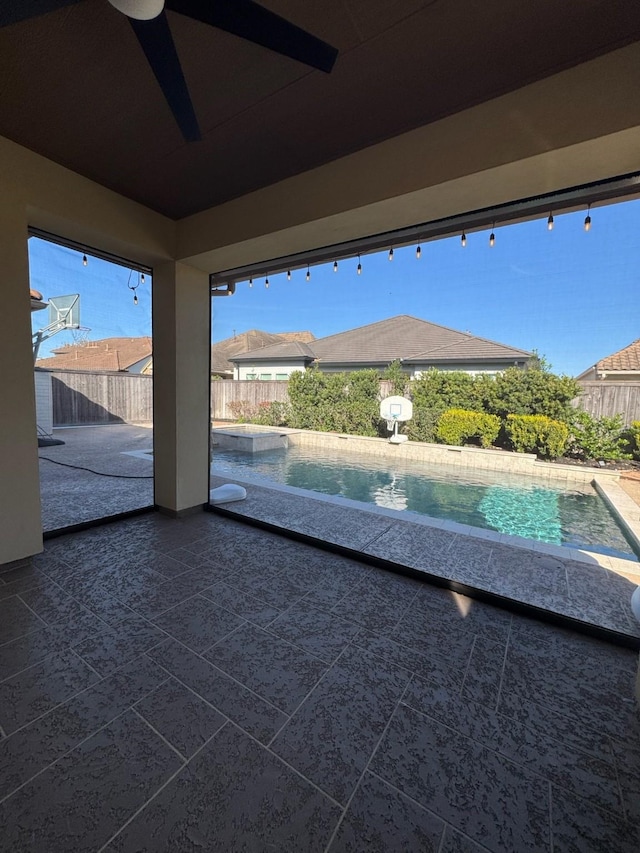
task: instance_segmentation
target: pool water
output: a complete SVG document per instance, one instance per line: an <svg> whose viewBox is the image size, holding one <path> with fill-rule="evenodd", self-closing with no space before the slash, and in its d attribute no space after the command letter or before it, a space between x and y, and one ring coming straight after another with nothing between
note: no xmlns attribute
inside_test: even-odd
<svg viewBox="0 0 640 853"><path fill-rule="evenodd" d="M223 449L214 451L212 472L219 476L279 483L397 510L405 511L563 546L578 548L637 561L632 548L602 499L590 485L578 485L570 490L520 476L434 465L430 463L409 463L351 452L337 453L292 447L253 454Z"/></svg>

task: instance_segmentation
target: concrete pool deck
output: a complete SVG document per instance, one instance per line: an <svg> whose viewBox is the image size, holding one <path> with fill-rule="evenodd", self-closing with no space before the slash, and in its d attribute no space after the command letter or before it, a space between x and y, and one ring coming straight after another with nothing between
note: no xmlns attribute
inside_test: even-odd
<svg viewBox="0 0 640 853"><path fill-rule="evenodd" d="M631 615L629 600L640 579L640 563L531 541L449 522L372 507L343 499L281 486L250 483L246 501L225 505L224 510L242 520L263 522L281 530L308 536L397 566L425 573L425 579L441 578L609 630L630 638L640 638L640 628ZM41 461L43 520L46 531L153 505L153 479L114 479ZM116 425L54 431L67 445L40 449L40 456L109 473L142 478L152 474L152 430L146 426ZM608 498L640 532L640 507L625 494L613 477L602 477L598 477ZM231 481L213 476L211 487Z"/></svg>
<svg viewBox="0 0 640 853"><path fill-rule="evenodd" d="M595 553L546 544L446 521L365 505L343 498L309 492L292 487L213 475L211 479L212 489L226 482L235 482L247 488L247 500L222 505L222 512L234 517L258 521L284 533L288 531L379 560L396 567L424 574L426 580L442 580L545 611L637 640L640 648L640 627L631 613L630 598L640 579L640 564Z"/></svg>

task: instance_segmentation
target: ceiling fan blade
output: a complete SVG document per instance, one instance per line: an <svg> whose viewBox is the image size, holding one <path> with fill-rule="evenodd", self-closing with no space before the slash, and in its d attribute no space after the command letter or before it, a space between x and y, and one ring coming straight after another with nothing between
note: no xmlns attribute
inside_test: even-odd
<svg viewBox="0 0 640 853"><path fill-rule="evenodd" d="M196 116L177 53L166 15L163 11L159 16L150 20L128 19L136 35L185 140L191 142L201 140L201 135Z"/></svg>
<svg viewBox="0 0 640 853"><path fill-rule="evenodd" d="M261 6L252 0L166 0L166 8L221 29L327 73L331 71L338 54L337 49Z"/></svg>
<svg viewBox="0 0 640 853"><path fill-rule="evenodd" d="M1 0L0 5L0 27L5 27L24 20L37 17L67 6L73 5L81 1L79 0Z"/></svg>

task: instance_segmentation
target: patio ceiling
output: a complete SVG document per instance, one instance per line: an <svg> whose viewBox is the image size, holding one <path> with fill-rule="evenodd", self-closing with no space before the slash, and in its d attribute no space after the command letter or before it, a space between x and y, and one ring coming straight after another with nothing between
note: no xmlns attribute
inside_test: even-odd
<svg viewBox="0 0 640 853"><path fill-rule="evenodd" d="M337 47L341 53L330 76L169 11L170 24L203 135L202 142L185 144L126 19L104 0L84 0L65 9L0 29L0 134L91 179L174 219L182 218L495 97L640 39L640 8L634 0L540 0L533 4L494 0L478 3L467 0L332 0L311 4L296 0L264 0L264 5Z"/></svg>

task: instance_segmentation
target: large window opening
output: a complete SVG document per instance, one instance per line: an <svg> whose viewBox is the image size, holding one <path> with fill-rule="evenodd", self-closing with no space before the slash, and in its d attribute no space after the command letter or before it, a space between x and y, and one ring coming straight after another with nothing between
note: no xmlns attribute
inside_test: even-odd
<svg viewBox="0 0 640 853"><path fill-rule="evenodd" d="M251 501L234 511L305 535L535 605L573 615L589 574L612 570L626 578L639 576L640 526L635 521L640 503L640 362L636 259L640 244L640 200L631 195L605 198L602 185L594 197L585 188L560 202L558 197L539 199L339 246L212 276L213 288L234 283L234 297L213 300L213 363L228 362L212 387L213 452L212 487L231 481L246 488ZM501 546L537 555L525 571L497 567ZM407 422L380 411L381 399L396 395L412 400L414 414ZM437 535L458 537L450 553L424 564ZM454 554L466 537L472 537L474 558L465 563ZM573 580L557 558L575 561L582 568ZM609 618L593 610L586 618L601 623ZM361 510L372 515L348 521L348 513ZM316 508L305 510L305 495L313 495ZM624 179L630 193L636 179ZM398 524L414 524L402 533ZM431 541L420 545L428 529Z"/></svg>
<svg viewBox="0 0 640 853"><path fill-rule="evenodd" d="M29 256L37 423L43 528L46 533L153 506L153 367L151 317L151 270L122 259L102 256L86 247L60 242L48 235L32 234L29 240Z"/></svg>

